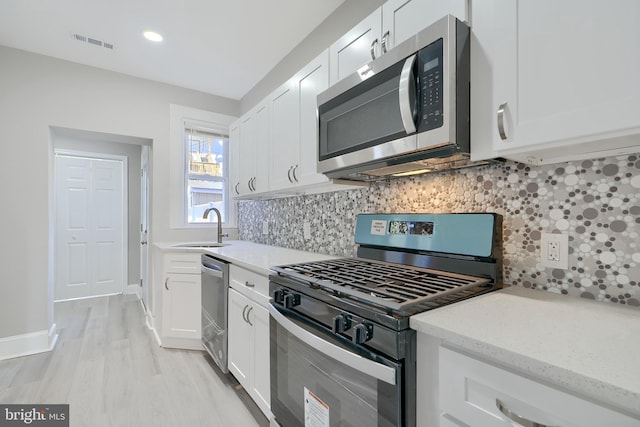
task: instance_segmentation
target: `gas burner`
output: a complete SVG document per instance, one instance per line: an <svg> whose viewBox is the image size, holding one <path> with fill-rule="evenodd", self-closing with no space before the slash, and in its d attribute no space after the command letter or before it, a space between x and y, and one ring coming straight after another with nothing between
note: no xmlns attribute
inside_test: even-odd
<svg viewBox="0 0 640 427"><path fill-rule="evenodd" d="M292 264L272 268L280 275L319 286L366 302L393 310L403 311L412 306L422 304L429 300L440 298L447 294L459 292L471 288L480 288L490 283L489 279L404 265L358 258L342 258L338 259L311 263Z"/></svg>

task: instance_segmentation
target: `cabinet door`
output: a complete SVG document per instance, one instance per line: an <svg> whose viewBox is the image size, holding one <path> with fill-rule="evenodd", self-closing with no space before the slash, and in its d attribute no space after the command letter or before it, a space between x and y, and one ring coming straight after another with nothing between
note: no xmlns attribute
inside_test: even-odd
<svg viewBox="0 0 640 427"><path fill-rule="evenodd" d="M467 20L467 0L389 0L382 5L382 32L381 47L383 52L385 52L409 38L441 18L448 14L454 15L462 21Z"/></svg>
<svg viewBox="0 0 640 427"><path fill-rule="evenodd" d="M285 189L295 184L292 173L294 168L298 163L299 151L298 131L299 127L299 120L295 80L291 79L272 94L269 101L270 107L270 146L269 155L271 160L270 179L270 190L276 190Z"/></svg>
<svg viewBox="0 0 640 427"><path fill-rule="evenodd" d="M188 338L200 340L201 336L201 317L200 313L201 301L201 279L200 274L183 274L167 273L164 280L163 297L163 336L175 338Z"/></svg>
<svg viewBox="0 0 640 427"><path fill-rule="evenodd" d="M267 99L255 107L255 127L253 139L253 144L255 159L255 178L252 185L255 193L267 192L269 189L269 112Z"/></svg>
<svg viewBox="0 0 640 427"><path fill-rule="evenodd" d="M240 195L240 188L241 184L240 179L240 145L241 141L240 128L240 120L237 120L230 125L229 132L229 192L232 197Z"/></svg>
<svg viewBox="0 0 640 427"><path fill-rule="evenodd" d="M381 51L380 46L380 38L382 23L382 13L380 7L330 46L330 83L333 84L357 70L361 66L368 63L375 57L379 56Z"/></svg>
<svg viewBox="0 0 640 427"><path fill-rule="evenodd" d="M235 377L246 389L250 389L253 379L252 365L253 359L253 350L252 327L246 320L246 314L250 307L250 300L233 289L229 289L228 322L228 366L230 371Z"/></svg>
<svg viewBox="0 0 640 427"><path fill-rule="evenodd" d="M240 169L239 173L240 179L240 184L238 188L240 195L246 195L252 193L252 188L251 184L255 175L256 155L256 151L254 147L256 136L256 119L254 113L250 112L241 118L240 123L240 134L241 138L240 149Z"/></svg>
<svg viewBox="0 0 640 427"><path fill-rule="evenodd" d="M580 144L609 136L622 136L637 132L640 127L640 86L638 78L640 74L640 3L636 0L613 0L605 2L594 0L568 0L560 2L549 0L482 0L474 3L473 27L493 27L491 46L496 50L490 53L493 64L493 137L495 151L506 154L570 144ZM502 105L503 131L500 135L498 111Z"/></svg>
<svg viewBox="0 0 640 427"><path fill-rule="evenodd" d="M267 309L254 302L252 308L248 316L253 326L254 348L254 399L265 415L269 417L270 411L270 350L269 345L270 341L269 330L269 314Z"/></svg>
<svg viewBox="0 0 640 427"><path fill-rule="evenodd" d="M301 184L312 184L328 182L326 176L317 172L318 146L317 95L328 88L329 82L329 52L326 50L306 66L298 73L295 79L297 86L299 102L299 140L300 146L298 167L294 168L294 178Z"/></svg>

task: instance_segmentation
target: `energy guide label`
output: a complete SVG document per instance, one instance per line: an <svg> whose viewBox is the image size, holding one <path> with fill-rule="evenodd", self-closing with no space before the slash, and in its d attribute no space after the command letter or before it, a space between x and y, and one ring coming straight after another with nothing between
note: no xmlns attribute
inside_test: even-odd
<svg viewBox="0 0 640 427"><path fill-rule="evenodd" d="M304 405L305 427L330 427L329 406L307 388L305 386L304 391Z"/></svg>

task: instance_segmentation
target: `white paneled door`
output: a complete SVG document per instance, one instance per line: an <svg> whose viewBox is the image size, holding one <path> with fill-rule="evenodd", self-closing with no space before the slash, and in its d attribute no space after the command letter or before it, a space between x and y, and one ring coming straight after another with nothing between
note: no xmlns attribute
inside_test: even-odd
<svg viewBox="0 0 640 427"><path fill-rule="evenodd" d="M86 158L56 155L55 165L56 175L56 228L55 267L56 271L55 300L61 300L119 293L123 292L124 286L124 163L119 160Z"/></svg>

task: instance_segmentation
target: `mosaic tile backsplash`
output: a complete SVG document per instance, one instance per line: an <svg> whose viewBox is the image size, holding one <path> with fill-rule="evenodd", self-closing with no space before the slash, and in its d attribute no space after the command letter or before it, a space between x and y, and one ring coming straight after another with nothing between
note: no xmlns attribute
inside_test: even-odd
<svg viewBox="0 0 640 427"><path fill-rule="evenodd" d="M640 156L632 155L535 167L513 162L377 183L360 189L263 201L243 201L239 203L239 234L241 239L283 247L341 256L355 256L356 246L353 240L356 214L361 213L406 213L495 212L503 215L504 257L503 277L505 284L640 307L640 251L638 235L640 220ZM542 267L539 260L540 237L543 232L567 233L569 237L569 270L561 270ZM307 221L311 227L311 239L303 238L303 225ZM269 235L261 234L264 220L269 222Z"/></svg>

